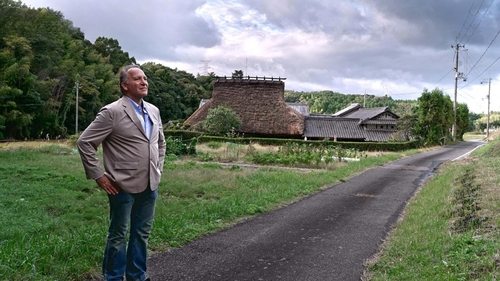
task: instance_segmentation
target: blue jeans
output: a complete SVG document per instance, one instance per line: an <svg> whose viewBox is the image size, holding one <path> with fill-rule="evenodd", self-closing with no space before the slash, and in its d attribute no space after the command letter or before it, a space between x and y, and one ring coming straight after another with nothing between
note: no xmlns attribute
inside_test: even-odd
<svg viewBox="0 0 500 281"><path fill-rule="evenodd" d="M103 273L105 280L123 280L123 276L126 275L126 280L143 281L148 277L146 272L147 248L147 241L152 227L155 203L158 194L158 190L152 191L148 188L143 192L134 194L121 191L118 195L108 195L110 207L110 223L104 256L103 265ZM127 246L126 235L130 224L130 233Z"/></svg>

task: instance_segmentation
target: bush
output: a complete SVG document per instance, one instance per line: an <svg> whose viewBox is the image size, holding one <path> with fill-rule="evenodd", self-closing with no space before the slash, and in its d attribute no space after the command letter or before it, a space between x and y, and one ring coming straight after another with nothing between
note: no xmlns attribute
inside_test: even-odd
<svg viewBox="0 0 500 281"><path fill-rule="evenodd" d="M75 147L76 147L77 141L80 135L81 134L74 134L69 136L68 136L67 140L69 144Z"/></svg>
<svg viewBox="0 0 500 281"><path fill-rule="evenodd" d="M203 121L202 126L203 130L210 134L215 135L224 135L229 134L240 128L241 124L240 118L238 116L233 110L227 107L221 106L217 107L209 110L206 119Z"/></svg>
<svg viewBox="0 0 500 281"><path fill-rule="evenodd" d="M280 148L278 152L256 153L251 153L249 156L249 160L257 164L276 164L296 166L317 166L327 165L333 162L339 162L344 160L347 158L365 158L367 154L361 153L355 149L345 149L337 146L323 147L317 147L310 144L304 144L290 143Z"/></svg>
<svg viewBox="0 0 500 281"><path fill-rule="evenodd" d="M197 138L198 143L217 142L230 142L242 144L249 144L251 143L263 145L271 145L282 146L289 143L306 144L317 147L341 147L347 149L349 148L361 151L400 151L417 148L421 146L421 144L418 140L403 142L343 142L325 141L313 140L293 139L265 137L230 137L205 135L201 132L182 130L165 130L165 136L170 136L185 139Z"/></svg>
<svg viewBox="0 0 500 281"><path fill-rule="evenodd" d="M185 130L174 130L166 129L168 130L164 130L164 133L165 137L171 137L183 139L188 139L197 138L203 135L203 133L201 132Z"/></svg>
<svg viewBox="0 0 500 281"><path fill-rule="evenodd" d="M167 155L171 154L180 156L181 155L191 155L196 154L196 145L197 141L195 138L187 140L184 140L180 138L176 138L168 136L165 141L166 143L166 153Z"/></svg>

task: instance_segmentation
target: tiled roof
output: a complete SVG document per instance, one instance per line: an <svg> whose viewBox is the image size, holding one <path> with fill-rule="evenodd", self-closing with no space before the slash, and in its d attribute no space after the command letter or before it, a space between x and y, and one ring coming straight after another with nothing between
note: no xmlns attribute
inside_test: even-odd
<svg viewBox="0 0 500 281"><path fill-rule="evenodd" d="M339 117L348 117L347 115L353 111L356 110L362 106L358 103L352 103L351 105L333 114L332 115L332 116Z"/></svg>
<svg viewBox="0 0 500 281"><path fill-rule="evenodd" d="M308 138L327 138L331 139L335 138L341 140L352 140L375 141L390 141L393 137L394 131L390 130L368 130L360 125L360 120L356 118L333 117L329 116L313 115L305 118L304 136Z"/></svg>
<svg viewBox="0 0 500 281"><path fill-rule="evenodd" d="M324 116L309 116L305 118L304 137L325 138L341 138L358 139L363 140L366 138L362 128L359 125L359 119Z"/></svg>
<svg viewBox="0 0 500 281"><path fill-rule="evenodd" d="M360 108L357 110L346 114L341 117L355 118L362 119L362 120L369 119L373 118L389 110L388 109L387 107L377 107L373 108Z"/></svg>

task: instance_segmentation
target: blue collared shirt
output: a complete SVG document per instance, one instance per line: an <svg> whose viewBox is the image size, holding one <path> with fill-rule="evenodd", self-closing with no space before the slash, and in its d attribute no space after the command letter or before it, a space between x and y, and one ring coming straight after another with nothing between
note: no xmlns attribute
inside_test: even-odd
<svg viewBox="0 0 500 281"><path fill-rule="evenodd" d="M133 100L131 98L127 97L129 99L130 103L134 109L135 112L142 125L148 139L150 138L151 134L152 126L152 122L145 107L144 108L144 103L138 104Z"/></svg>

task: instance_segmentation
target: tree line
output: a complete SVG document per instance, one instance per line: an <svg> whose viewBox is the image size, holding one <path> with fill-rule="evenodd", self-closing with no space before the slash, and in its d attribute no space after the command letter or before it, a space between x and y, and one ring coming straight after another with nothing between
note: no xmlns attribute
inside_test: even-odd
<svg viewBox="0 0 500 281"><path fill-rule="evenodd" d="M389 96L377 96L368 94L364 95L352 94L346 94L330 91L301 92L295 91L285 91L285 100L288 102L299 102L308 104L310 111L314 113L327 114L332 114L340 110L353 103L358 103L368 108L379 107L388 107L395 113L401 116L405 114L408 110L416 105L416 100L395 100Z"/></svg>
<svg viewBox="0 0 500 281"><path fill-rule="evenodd" d="M311 112L325 114L332 114L344 108L353 103L358 103L363 105L368 108L377 107L388 107L395 113L401 117L399 121L398 127L402 134L408 139L419 139L425 144L434 144L445 143L452 139L452 133L451 129L454 122L454 117L453 104L449 96L445 95L440 89L435 89L431 91L424 89L420 97L416 100L394 100L391 96L386 96L343 94L330 91L304 92L287 91L284 99L288 102L300 102L308 104ZM457 139L462 139L463 134L467 131L471 131L474 118L480 118L475 115L470 113L466 104L457 104Z"/></svg>
<svg viewBox="0 0 500 281"><path fill-rule="evenodd" d="M127 64L136 63L135 58L123 50L115 38L98 37L93 43L86 39L83 32L76 27L59 12L48 8L33 9L13 0L0 0L0 104L0 139L28 139L60 136L65 137L76 132L76 110L78 110L78 128L84 129L93 119L102 106L115 100L120 96L117 73L120 67ZM311 112L328 114L336 112L352 103L359 103L369 107L377 107L388 106L394 112L402 117L400 127L409 135L418 136L430 143L437 143L450 137L450 124L453 120L451 100L437 89L429 92L426 89L418 100L394 100L388 96L360 95L347 95L330 91L312 92L285 91L285 99L289 102L302 102L308 104ZM149 94L146 99L159 107L163 122L185 119L197 109L201 99L210 97L215 77L214 73L195 76L189 73L150 62L141 65L149 80ZM468 129L474 120L482 117L469 114L466 105L459 104L457 110L459 136ZM76 93L77 89L79 94L77 108Z"/></svg>
<svg viewBox="0 0 500 281"><path fill-rule="evenodd" d="M112 38L99 37L93 43L85 39L84 33L76 27L59 12L48 8L33 9L12 0L0 0L0 95L0 139L26 139L61 136L65 137L76 132L76 88L78 84L78 128L85 128L93 119L102 106L117 99L120 95L117 72L120 67L127 64L136 63L135 59L122 49L118 41ZM196 77L189 73L150 62L141 65L149 79L150 87L148 99L160 108L162 120L171 120L184 119L197 109L200 99L210 97L214 74Z"/></svg>

